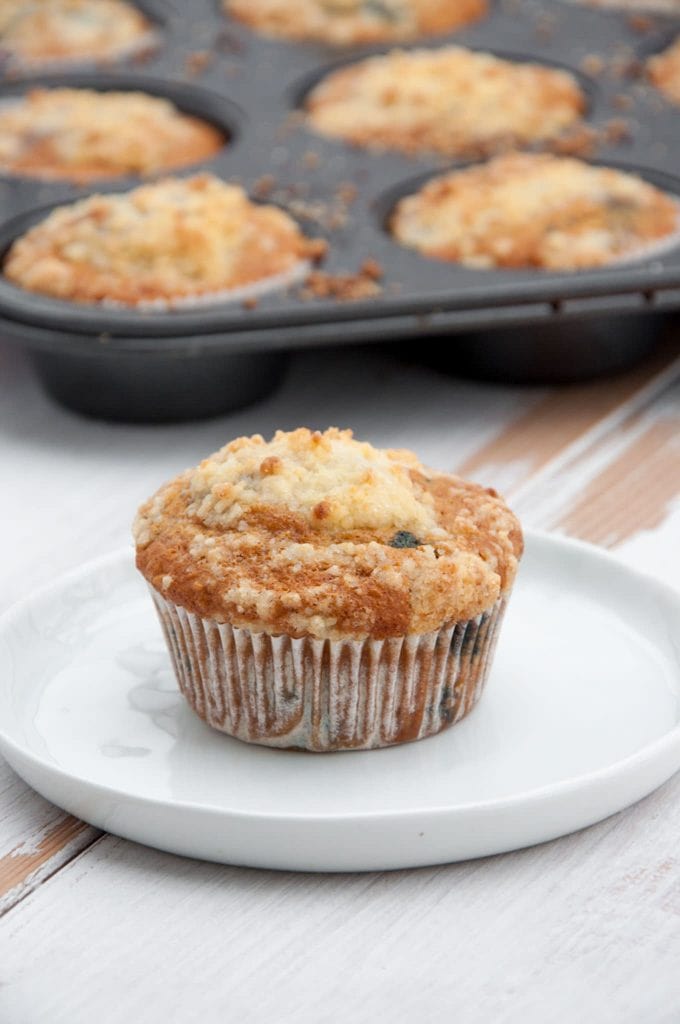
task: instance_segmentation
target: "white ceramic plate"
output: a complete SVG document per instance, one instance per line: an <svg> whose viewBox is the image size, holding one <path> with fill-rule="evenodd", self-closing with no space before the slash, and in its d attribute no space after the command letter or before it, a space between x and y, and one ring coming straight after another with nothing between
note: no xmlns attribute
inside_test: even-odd
<svg viewBox="0 0 680 1024"><path fill-rule="evenodd" d="M552 839L598 821L648 794L680 768L680 595L584 544L531 534L486 693L470 717L439 737L380 751L317 755L248 746L213 731L196 718L179 695L145 586L133 569L131 552L122 551L81 568L14 608L0 622L0 748L16 771L41 794L76 815L108 831L176 853L236 864L303 870L370 870L415 866L493 854Z"/></svg>

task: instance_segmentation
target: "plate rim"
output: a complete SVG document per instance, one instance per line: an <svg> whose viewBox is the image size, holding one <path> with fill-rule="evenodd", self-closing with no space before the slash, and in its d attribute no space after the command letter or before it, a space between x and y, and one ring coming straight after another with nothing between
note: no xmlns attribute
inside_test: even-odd
<svg viewBox="0 0 680 1024"><path fill-rule="evenodd" d="M41 772L47 772L64 782L82 784L110 798L116 798L173 812L197 813L221 819L261 822L279 825L348 824L371 821L404 822L474 813L503 813L520 806L523 811L538 808L545 802L567 798L627 776L662 758L678 745L678 758L680 762L680 717L671 729L626 757L602 768L559 781L498 798L424 807L418 806L388 810L341 812L280 812L236 809L213 804L151 796L137 792L130 792L70 771L39 756L33 750L9 737L0 718L0 751L14 769L14 756ZM680 618L680 591L644 571L630 566L613 553L587 542L544 530L524 529L525 540L530 543L574 551L630 576L644 587L649 588ZM133 547L128 545L91 559L61 574L54 580L32 591L0 614L0 640L16 620L35 603L109 565L128 560L130 568L134 568ZM341 752L350 758L355 751Z"/></svg>

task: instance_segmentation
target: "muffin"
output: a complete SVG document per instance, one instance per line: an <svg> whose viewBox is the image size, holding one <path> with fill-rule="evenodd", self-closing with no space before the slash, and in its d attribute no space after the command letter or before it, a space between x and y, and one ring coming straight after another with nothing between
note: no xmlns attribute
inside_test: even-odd
<svg viewBox="0 0 680 1024"><path fill-rule="evenodd" d="M170 178L123 193L96 195L56 209L12 244L3 265L5 278L27 291L79 303L100 303L161 309L195 302L248 297L269 288L286 286L305 277L311 260L323 254L325 243L305 237L295 222L277 207L252 203L242 189L205 173L185 179Z"/></svg>
<svg viewBox="0 0 680 1024"><path fill-rule="evenodd" d="M649 79L658 90L672 103L680 105L680 36L678 36L670 47L661 53L654 56L647 62L647 72Z"/></svg>
<svg viewBox="0 0 680 1024"><path fill-rule="evenodd" d="M329 74L312 90L305 102L308 126L319 133L365 147L395 149L411 154L430 151L450 156L477 155L502 147L553 139L578 122L586 106L584 95L571 73L534 64L512 62L455 46L441 48L398 51L357 62Z"/></svg>
<svg viewBox="0 0 680 1024"><path fill-rule="evenodd" d="M579 160L546 154L515 154L499 156L484 164L454 171L430 180L421 190L399 201L390 220L391 233L399 243L432 258L460 263L475 268L531 268L574 271L654 254L678 242L679 208L676 200L634 175L605 167L593 166Z"/></svg>
<svg viewBox="0 0 680 1024"><path fill-rule="evenodd" d="M381 747L431 736L458 721L474 707L485 681L522 550L522 534L517 520L496 493L456 477L425 468L409 450L379 450L353 439L352 432L332 428L322 433L303 429L277 433L268 443L260 435L239 438L161 488L139 511L134 528L138 568L150 586L182 692L198 715L215 728L252 743L321 751Z"/></svg>
<svg viewBox="0 0 680 1024"><path fill-rule="evenodd" d="M254 29L267 35L295 40L311 40L335 46L341 46L413 39L420 36L440 34L456 30L476 21L487 14L489 0L354 0L222 0L225 12Z"/></svg>
<svg viewBox="0 0 680 1024"><path fill-rule="evenodd" d="M36 88L17 101L0 106L0 170L15 174L82 183L123 175L145 175L197 163L210 158L224 146L225 138L215 127L195 117L181 113L170 101L140 92L99 92L89 89L61 88L48 89Z"/></svg>
<svg viewBox="0 0 680 1024"><path fill-rule="evenodd" d="M123 0L0 0L0 51L21 63L35 64L107 60L129 55L146 48L154 41L151 23L137 8Z"/></svg>

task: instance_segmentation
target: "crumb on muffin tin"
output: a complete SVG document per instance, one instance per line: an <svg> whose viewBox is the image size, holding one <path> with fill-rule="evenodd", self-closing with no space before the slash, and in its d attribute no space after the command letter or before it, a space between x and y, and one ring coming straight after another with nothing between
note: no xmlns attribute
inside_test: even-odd
<svg viewBox="0 0 680 1024"><path fill-rule="evenodd" d="M351 432L333 428L321 433L303 428L289 433L279 432L267 443L260 435L238 439L161 488L140 510L135 525L138 569L164 598L197 615L247 629L291 636L378 638L427 633L450 621L469 620L495 604L512 586L522 548L521 531L516 519L494 491L424 467L411 451L378 449L354 439Z"/></svg>
<svg viewBox="0 0 680 1024"><path fill-rule="evenodd" d="M272 285L280 287L300 280L309 271L309 262L324 254L326 243L305 237L294 220L276 207L251 203L243 189L205 173L183 179L169 178L124 193L95 195L53 210L46 218L12 243L2 268L6 279L28 291L80 303L102 303L141 307L162 308L200 300L242 299Z"/></svg>
<svg viewBox="0 0 680 1024"><path fill-rule="evenodd" d="M122 175L145 175L198 163L214 156L226 143L224 135L211 124L196 117L182 113L170 100L138 91L98 91L86 88L32 88L25 96L0 103L0 170L15 174L50 179L64 179L80 183Z"/></svg>
<svg viewBox="0 0 680 1024"><path fill-rule="evenodd" d="M21 63L42 65L73 61L105 60L129 55L149 45L153 39L153 25L133 3L122 0L21 0L0 0L0 48Z"/></svg>
<svg viewBox="0 0 680 1024"><path fill-rule="evenodd" d="M553 139L579 123L586 107L586 99L575 77L570 72L532 62L518 62L497 58L493 54L454 46L431 49L400 50L355 62L328 74L305 98L308 127L326 136L343 139L357 146L399 150L410 154L431 151L446 155L477 155L501 148Z"/></svg>
<svg viewBox="0 0 680 1024"><path fill-rule="evenodd" d="M430 179L423 188L399 201L390 219L390 229L396 241L429 257L460 263L476 268L531 268L573 271L645 256L680 241L679 201L633 174L553 155L514 153Z"/></svg>
<svg viewBox="0 0 680 1024"><path fill-rule="evenodd" d="M662 52L651 57L647 63L647 75L652 84L673 104L680 105L680 36L678 36L671 45Z"/></svg>
<svg viewBox="0 0 680 1024"><path fill-rule="evenodd" d="M224 12L254 29L267 35L295 40L314 40L336 46L374 43L393 40L410 40L421 36L441 34L455 30L477 21L488 13L488 0L223 0Z"/></svg>

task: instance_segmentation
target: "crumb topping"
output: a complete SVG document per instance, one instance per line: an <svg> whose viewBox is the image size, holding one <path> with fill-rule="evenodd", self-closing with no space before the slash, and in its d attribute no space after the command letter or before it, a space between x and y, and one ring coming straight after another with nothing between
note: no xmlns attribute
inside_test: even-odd
<svg viewBox="0 0 680 1024"><path fill-rule="evenodd" d="M305 237L291 218L276 207L252 203L242 189L205 173L185 179L170 178L120 194L96 195L59 208L13 243L5 260L4 273L9 280L30 291L83 303L109 301L128 305L216 294L270 278L282 278L321 254L324 244Z"/></svg>
<svg viewBox="0 0 680 1024"><path fill-rule="evenodd" d="M182 113L168 100L139 92L99 92L90 89L60 88L50 89L36 88L19 100L0 106L0 168L13 172L85 182L108 176L149 173L176 168L208 159L224 145L224 137L216 128L199 119Z"/></svg>
<svg viewBox="0 0 680 1024"><path fill-rule="evenodd" d="M0 47L18 58L29 61L71 58L105 58L126 50L148 34L151 28L150 23L138 9L124 0L0 0Z"/></svg>
<svg viewBox="0 0 680 1024"><path fill-rule="evenodd" d="M498 495L457 477L426 469L410 451L380 450L354 439L352 433L331 428L323 433L303 429L277 433L269 443L259 436L240 438L164 486L140 509L134 526L138 566L151 585L180 606L203 616L258 631L322 637L383 637L430 632L447 622L467 620L487 609L512 585L522 548L521 528Z"/></svg>
<svg viewBox="0 0 680 1024"><path fill-rule="evenodd" d="M519 63L455 46L435 50L425 49L398 51L354 63L328 75L309 95L305 104L310 126L321 134L345 139L357 145L400 150L411 153L429 149L447 155L479 153L516 143L552 139L580 120L586 102L575 78L567 72L530 63Z"/></svg>
<svg viewBox="0 0 680 1024"><path fill-rule="evenodd" d="M295 39L313 39L340 46L353 44L415 38L420 35L439 34L460 28L485 16L488 9L488 0L364 0L223 0L224 11L252 28L273 36Z"/></svg>
<svg viewBox="0 0 680 1024"><path fill-rule="evenodd" d="M636 176L609 168L592 166L576 159L560 158L545 154L515 154L496 157L489 162L432 179L420 191L399 201L390 223L394 236L404 245L435 258L459 262L476 268L509 267L532 267L552 270L594 267L645 252L653 244L674 239L679 227L679 210L677 201Z"/></svg>
<svg viewBox="0 0 680 1024"><path fill-rule="evenodd" d="M648 61L647 70L649 79L664 95L671 102L680 106L680 36L678 36L669 48L661 53L654 56ZM680 2L677 8L680 12Z"/></svg>

